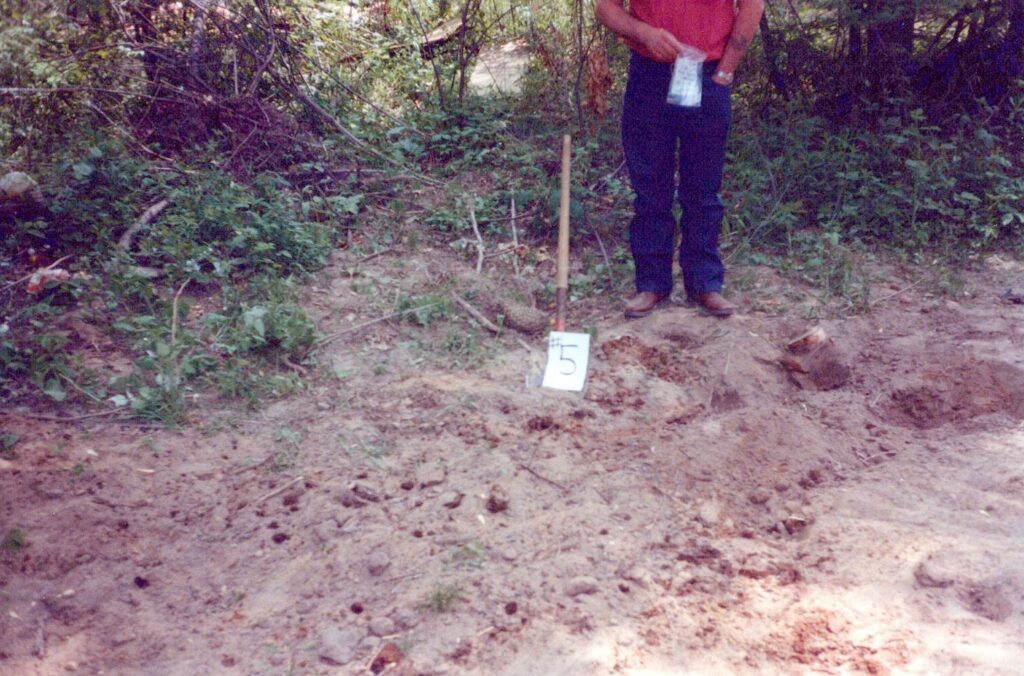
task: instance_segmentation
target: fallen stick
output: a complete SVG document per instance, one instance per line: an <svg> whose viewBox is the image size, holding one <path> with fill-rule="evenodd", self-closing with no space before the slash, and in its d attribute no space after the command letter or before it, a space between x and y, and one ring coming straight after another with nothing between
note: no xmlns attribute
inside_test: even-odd
<svg viewBox="0 0 1024 676"><path fill-rule="evenodd" d="M175 342L178 323L178 305L180 297L191 280L189 277L179 288L173 297L172 306L172 321L170 339L170 344L173 349Z"/></svg>
<svg viewBox="0 0 1024 676"><path fill-rule="evenodd" d="M484 258L484 251L485 249L483 240L476 220L474 207L471 200L469 210L471 223L477 242L478 255L476 269L477 274L481 274Z"/></svg>
<svg viewBox="0 0 1024 676"><path fill-rule="evenodd" d="M392 252L394 250L391 248L386 248L381 250L363 257L357 261L356 261L355 265L359 265L374 259L378 257Z"/></svg>
<svg viewBox="0 0 1024 676"><path fill-rule="evenodd" d="M304 476L301 475L286 483L280 487L266 494L254 502L253 505L258 505L283 492L292 486L304 480Z"/></svg>
<svg viewBox="0 0 1024 676"><path fill-rule="evenodd" d="M74 416L55 416L24 413L10 413L9 415L36 420L52 421L57 422L71 422L91 418L108 416L113 415L119 412L117 409L109 411L85 414Z"/></svg>
<svg viewBox="0 0 1024 676"><path fill-rule="evenodd" d="M308 369L302 366L291 361L287 356L283 356L282 361L286 366L297 373L303 377L308 377L309 373Z"/></svg>
<svg viewBox="0 0 1024 676"><path fill-rule="evenodd" d="M502 332L501 328L496 325L487 318L469 303L454 292L452 292L452 297L469 315L483 326L496 334L500 334Z"/></svg>
<svg viewBox="0 0 1024 676"><path fill-rule="evenodd" d="M372 325L378 323L414 312L420 311L440 305L440 303L429 304L391 313L387 315L374 319L324 337L317 341L314 345L312 349L318 349L324 345L342 336Z"/></svg>
<svg viewBox="0 0 1024 676"><path fill-rule="evenodd" d="M556 487L566 492L569 492L569 488L562 484L546 477L542 475L529 466L522 462L518 462L517 466L526 471L535 477Z"/></svg>
<svg viewBox="0 0 1024 676"><path fill-rule="evenodd" d="M46 653L46 637L43 620L38 621L35 639L35 645L33 653L36 657L42 659Z"/></svg>
<svg viewBox="0 0 1024 676"><path fill-rule="evenodd" d="M136 234L144 227L153 221L171 202L167 199L162 199L149 207L143 213L123 234L119 240L117 246L121 251L126 251L131 247L132 241Z"/></svg>
<svg viewBox="0 0 1024 676"><path fill-rule="evenodd" d="M238 475L248 471L265 465L272 460L273 456L268 456L260 461L252 464L246 465L242 467L235 470L232 474Z"/></svg>
<svg viewBox="0 0 1024 676"><path fill-rule="evenodd" d="M875 307L877 305L893 298L915 287L924 281L924 276L911 284L888 295L868 303L869 308Z"/></svg>
<svg viewBox="0 0 1024 676"><path fill-rule="evenodd" d="M516 203L514 193L511 198L511 225L513 240L513 264L515 273L518 278L520 275L520 269L518 259L518 254L519 244L517 230L517 224Z"/></svg>

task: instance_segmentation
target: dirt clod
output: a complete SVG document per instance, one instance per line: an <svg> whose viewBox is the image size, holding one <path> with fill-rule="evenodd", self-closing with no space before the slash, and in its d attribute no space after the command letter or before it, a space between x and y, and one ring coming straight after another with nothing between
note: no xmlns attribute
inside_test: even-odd
<svg viewBox="0 0 1024 676"><path fill-rule="evenodd" d="M362 637L357 630L351 627L344 627L332 626L323 630L320 635L317 649L320 660L330 665L341 666L347 664L356 656L357 649Z"/></svg>
<svg viewBox="0 0 1024 676"><path fill-rule="evenodd" d="M696 519L706 527L710 528L715 526L720 522L722 511L722 505L716 500L706 500L699 507Z"/></svg>
<svg viewBox="0 0 1024 676"><path fill-rule="evenodd" d="M370 671L374 674L379 674L384 672L389 666L396 665L402 662L403 658L403 654L400 648L394 642L386 642L380 649L370 665Z"/></svg>
<svg viewBox="0 0 1024 676"><path fill-rule="evenodd" d="M753 504L758 505L762 505L768 502L771 496L771 495L766 489L757 489L748 494L748 500Z"/></svg>
<svg viewBox="0 0 1024 676"><path fill-rule="evenodd" d="M392 635L397 632L396 624L392 619L386 616L383 616L372 619L369 624L370 633L374 636L381 637Z"/></svg>
<svg viewBox="0 0 1024 676"><path fill-rule="evenodd" d="M565 586L565 592L568 596L573 597L586 594L595 594L600 588L598 581L594 578L589 576L580 576L570 579Z"/></svg>
<svg viewBox="0 0 1024 676"><path fill-rule="evenodd" d="M1013 605L1009 599L1005 585L995 582L979 582L965 585L959 592L958 597L970 611L980 616L995 622L1001 622L1009 618L1013 613Z"/></svg>
<svg viewBox="0 0 1024 676"><path fill-rule="evenodd" d="M492 513L499 513L508 510L510 501L508 495L500 486L492 485L487 496L485 504L486 509Z"/></svg>
<svg viewBox="0 0 1024 676"><path fill-rule="evenodd" d="M358 508L364 506L366 503L355 491L350 488L345 488L340 491L337 497L338 501L344 506L348 508Z"/></svg>
<svg viewBox="0 0 1024 676"><path fill-rule="evenodd" d="M420 466L416 473L416 481L421 489L428 488L439 485L445 481L447 473L442 465L436 462L429 462Z"/></svg>
<svg viewBox="0 0 1024 676"><path fill-rule="evenodd" d="M461 505L464 495L463 493L455 491L448 491L439 496L439 503L444 507L450 509L455 509Z"/></svg>
<svg viewBox="0 0 1024 676"><path fill-rule="evenodd" d="M367 570L372 577L380 577L390 567L391 563L390 557L384 552L379 550L370 554L367 558L366 562Z"/></svg>

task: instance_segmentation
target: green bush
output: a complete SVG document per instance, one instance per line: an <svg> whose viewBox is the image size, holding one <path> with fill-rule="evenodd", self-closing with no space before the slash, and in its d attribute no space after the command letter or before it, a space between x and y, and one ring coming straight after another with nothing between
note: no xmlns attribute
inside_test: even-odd
<svg viewBox="0 0 1024 676"><path fill-rule="evenodd" d="M764 120L740 119L738 132L733 134L726 181L727 226L738 244L749 252L792 253L811 235L813 240L834 232L840 243L884 243L906 252L929 248L949 252L974 250L1019 238L1024 219L1024 170L1015 160L1014 138L1024 133L1022 122L997 130L977 126L973 120L964 120L956 129L942 129L928 124L918 109L881 118L876 129L834 129L821 118L803 115L796 111L776 111Z"/></svg>

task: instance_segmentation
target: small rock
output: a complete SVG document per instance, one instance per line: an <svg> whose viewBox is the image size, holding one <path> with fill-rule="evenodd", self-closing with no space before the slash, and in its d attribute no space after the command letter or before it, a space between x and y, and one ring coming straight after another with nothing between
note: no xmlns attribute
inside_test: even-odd
<svg viewBox="0 0 1024 676"><path fill-rule="evenodd" d="M394 611L392 614L393 619L398 628L407 630L417 625L419 621L419 615L416 613L410 610L402 608Z"/></svg>
<svg viewBox="0 0 1024 676"><path fill-rule="evenodd" d="M701 504L698 511L697 518L703 525L710 528L717 525L721 517L721 506L716 500L708 500Z"/></svg>
<svg viewBox="0 0 1024 676"><path fill-rule="evenodd" d="M14 466L12 462L8 461L9 460L0 459L0 470L6 470L13 469Z"/></svg>
<svg viewBox="0 0 1024 676"><path fill-rule="evenodd" d="M320 634L318 646L318 653L321 660L333 665L339 666L347 664L355 658L357 648L362 637L356 629L349 627L329 627Z"/></svg>
<svg viewBox="0 0 1024 676"><path fill-rule="evenodd" d="M568 596L575 597L579 595L596 593L599 589L599 584L595 578L588 576L580 576L571 579L565 586L565 592Z"/></svg>
<svg viewBox="0 0 1024 676"><path fill-rule="evenodd" d="M775 484L774 489L778 492L782 493L787 491L789 488L789 484L784 482L779 482Z"/></svg>
<svg viewBox="0 0 1024 676"><path fill-rule="evenodd" d="M363 506L367 503L358 496L351 488L345 488L340 491L337 498L343 506L351 508L358 508Z"/></svg>
<svg viewBox="0 0 1024 676"><path fill-rule="evenodd" d="M127 632L118 633L112 636L110 640L111 645L116 648L136 640L136 635L128 630Z"/></svg>
<svg viewBox="0 0 1024 676"><path fill-rule="evenodd" d="M653 583L653 579L647 571L638 566L634 566L627 571L622 575L625 579L633 582L643 588L647 588Z"/></svg>
<svg viewBox="0 0 1024 676"><path fill-rule="evenodd" d="M417 470L416 475L416 481L421 489L438 485L444 482L446 478L446 472L443 466L435 462L431 462L420 466Z"/></svg>
<svg viewBox="0 0 1024 676"><path fill-rule="evenodd" d="M380 577L387 569L391 563L388 555L384 552L378 550L369 555L366 562L367 569L371 576Z"/></svg>
<svg viewBox="0 0 1024 676"><path fill-rule="evenodd" d="M441 505L449 509L454 509L460 506L464 496L462 493L455 491L447 491L440 496L439 500Z"/></svg>
<svg viewBox="0 0 1024 676"><path fill-rule="evenodd" d="M319 401L316 405L318 409L323 411L327 411L331 409L331 403L324 401Z"/></svg>
<svg viewBox="0 0 1024 676"><path fill-rule="evenodd" d="M952 586L955 582L955 571L951 569L947 569L940 565L935 565L935 561L930 558L922 561L914 568L914 576L915 580L920 587L929 588L944 588Z"/></svg>
<svg viewBox="0 0 1024 676"><path fill-rule="evenodd" d="M501 558L507 561L511 562L516 560L519 555L517 550L510 547L501 549L500 554Z"/></svg>
<svg viewBox="0 0 1024 676"><path fill-rule="evenodd" d="M506 493L500 486L492 485L485 504L487 510L492 513L499 513L507 510L509 506L509 499Z"/></svg>
<svg viewBox="0 0 1024 676"><path fill-rule="evenodd" d="M312 526L311 530L316 539L319 544L325 544L331 541L340 534L337 523L334 519L327 519Z"/></svg>
<svg viewBox="0 0 1024 676"><path fill-rule="evenodd" d="M374 618L369 624L369 629L372 635L379 637L389 636L397 633L397 627L395 622L387 616Z"/></svg>
<svg viewBox="0 0 1024 676"><path fill-rule="evenodd" d="M767 503L771 496L767 490L761 489L756 489L749 494L748 498L751 503L757 505L761 505Z"/></svg>
<svg viewBox="0 0 1024 676"><path fill-rule="evenodd" d="M377 493L364 484L356 482L351 485L350 488L357 497L367 502L378 502L382 499Z"/></svg>
<svg viewBox="0 0 1024 676"><path fill-rule="evenodd" d="M810 521L806 517L798 515L791 515L791 516L784 518L781 522L786 532L791 535L795 535L805 530L810 525Z"/></svg>

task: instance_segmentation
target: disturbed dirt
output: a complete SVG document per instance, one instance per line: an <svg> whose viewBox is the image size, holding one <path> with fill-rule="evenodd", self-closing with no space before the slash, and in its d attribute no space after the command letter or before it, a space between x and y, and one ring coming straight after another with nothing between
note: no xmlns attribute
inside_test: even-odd
<svg viewBox="0 0 1024 676"><path fill-rule="evenodd" d="M476 330L474 343L459 342L472 329L458 306L426 328L402 321L381 322L325 346L307 390L252 414L200 397L192 424L180 430L146 429L100 417L59 424L4 410L0 424L21 439L0 467L0 528L23 531L26 544L0 549L0 672L15 674L422 674L1019 673L1024 646L1024 308L999 299L1003 288L1024 285L1022 267L995 259L964 275L965 287L954 296L929 292L925 270L886 271L870 311L847 319L813 319L820 306L810 292L763 269L737 270L739 314L721 322L673 304L638 322L621 322L616 298L575 304L570 327L596 326L588 385L582 395L531 387L543 356L543 337L527 343ZM458 261L427 250L400 260L384 255L357 267L342 254L308 291L307 303L325 335L388 313L368 300L391 288L420 291ZM781 362L787 341L815 324L829 336L818 352Z"/></svg>

